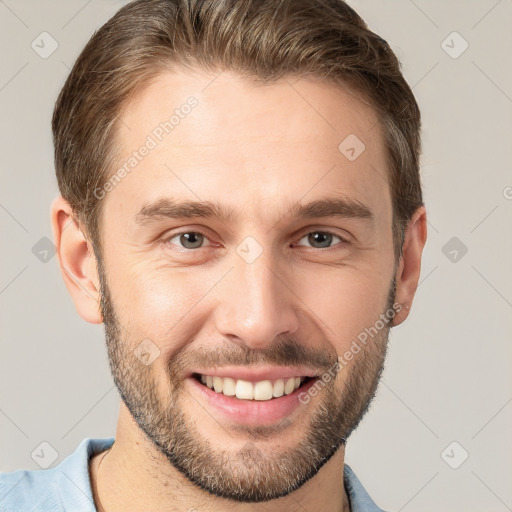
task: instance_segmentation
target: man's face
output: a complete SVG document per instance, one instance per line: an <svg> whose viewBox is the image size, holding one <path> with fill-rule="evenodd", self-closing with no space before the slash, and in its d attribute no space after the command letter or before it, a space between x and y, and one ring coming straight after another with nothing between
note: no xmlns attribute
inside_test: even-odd
<svg viewBox="0 0 512 512"><path fill-rule="evenodd" d="M392 205L379 126L372 109L344 90L313 80L282 81L271 85L255 85L227 72L218 75L177 73L161 75L122 112L118 135L120 168L143 144L151 148L105 196L102 220L102 308L112 373L123 400L140 428L172 465L200 487L214 494L239 501L263 501L288 494L311 478L330 459L360 421L374 395L383 366L389 329L382 319L393 305L395 264L392 235ZM191 208L176 213L177 202L215 203L232 217L187 216ZM366 147L355 160L351 151L337 147L354 134ZM298 208L320 200L343 200L337 207L298 212ZM168 120L177 108L179 121L166 133L159 124ZM290 377L309 377L296 390ZM356 353L353 343L371 331ZM213 390L200 381L215 376ZM193 108L180 108L193 95Z"/></svg>

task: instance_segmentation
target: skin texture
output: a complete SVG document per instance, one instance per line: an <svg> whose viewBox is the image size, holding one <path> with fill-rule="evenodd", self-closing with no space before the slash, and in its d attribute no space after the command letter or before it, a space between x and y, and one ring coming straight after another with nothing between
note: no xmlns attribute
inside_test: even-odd
<svg viewBox="0 0 512 512"><path fill-rule="evenodd" d="M384 363L390 325L386 324L316 396L273 425L250 425L225 419L199 394L186 375L195 369L229 365L305 365L322 374L351 347L351 343L396 303L402 305L392 320L395 326L406 320L418 283L422 251L426 240L426 211L419 207L408 225L401 261L395 262L392 235L392 207L380 127L372 108L346 90L311 78L287 78L271 85L257 85L227 71L218 75L177 71L160 76L126 106L117 133L120 166L145 142L148 135L192 95L198 105L103 198L101 267L66 201L59 196L52 205L52 224L63 276L81 317L92 324L104 322L112 374L122 397L115 444L109 452L92 458L90 468L94 497L100 511L160 510L265 511L320 510L349 511L342 481L346 439L363 416L373 398ZM214 201L238 211L231 222L201 218L176 219L164 218L142 225L135 220L141 208L157 200L171 197L176 200ZM292 218L289 213L294 205L334 196L352 199L367 206L374 214L372 219L338 217ZM337 148L350 133L365 143L364 153L351 162ZM262 251L250 264L237 251L251 235ZM145 339L159 355L147 366L133 355ZM333 238L314 238L313 233L333 232ZM197 233L188 242L182 233Z"/></svg>

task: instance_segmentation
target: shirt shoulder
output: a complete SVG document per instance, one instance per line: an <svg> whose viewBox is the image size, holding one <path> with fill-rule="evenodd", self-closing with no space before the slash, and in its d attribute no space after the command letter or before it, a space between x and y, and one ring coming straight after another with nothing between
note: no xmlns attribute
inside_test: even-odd
<svg viewBox="0 0 512 512"><path fill-rule="evenodd" d="M350 504L351 512L386 512L376 505L354 472L348 464L344 464L344 485Z"/></svg>
<svg viewBox="0 0 512 512"><path fill-rule="evenodd" d="M75 451L54 468L37 470L22 470L0 473L0 512L96 512L92 495L88 464L90 457L107 449L114 443L114 437L102 439L85 438L78 446Z"/></svg>

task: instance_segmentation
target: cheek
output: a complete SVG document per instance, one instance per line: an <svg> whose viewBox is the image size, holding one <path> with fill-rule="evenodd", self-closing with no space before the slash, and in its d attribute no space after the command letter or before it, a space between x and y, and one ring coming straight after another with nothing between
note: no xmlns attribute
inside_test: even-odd
<svg viewBox="0 0 512 512"><path fill-rule="evenodd" d="M303 301L314 313L314 317L317 324L338 353L343 352L357 335L376 322L384 311L387 300L389 283L370 272L363 272L347 268L341 268L337 271L317 275L312 279L308 279L309 283L314 282L314 286L310 285L302 287L302 295L299 295Z"/></svg>
<svg viewBox="0 0 512 512"><path fill-rule="evenodd" d="M201 300L207 291L214 286L215 280L209 278L209 274L192 269L162 268L134 263L125 265L125 272L118 272L115 278L119 284L115 301L116 307L134 345L145 339L149 339L158 346L164 360L191 339L201 324L198 315L201 311Z"/></svg>

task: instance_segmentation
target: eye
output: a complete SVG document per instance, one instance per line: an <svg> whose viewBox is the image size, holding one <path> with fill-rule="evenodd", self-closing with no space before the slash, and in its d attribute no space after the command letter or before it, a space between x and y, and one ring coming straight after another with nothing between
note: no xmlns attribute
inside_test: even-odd
<svg viewBox="0 0 512 512"><path fill-rule="evenodd" d="M348 241L336 234L328 231L312 231L301 238L299 241L305 239L315 248L320 249L325 248L329 248L334 238L340 239L340 243L334 245L348 244Z"/></svg>
<svg viewBox="0 0 512 512"><path fill-rule="evenodd" d="M185 232L176 233L171 236L164 241L167 243L172 243L171 240L177 239L181 245L182 248L191 250L201 248L204 241L209 239L203 233L194 231L183 231ZM177 245L176 243L172 245Z"/></svg>
<svg viewBox="0 0 512 512"><path fill-rule="evenodd" d="M205 241L209 241L208 237L203 233L198 231L184 231L173 234L164 240L165 243L170 243L186 250L192 250L202 248ZM312 231L303 236L299 241L306 240L314 249L323 249L332 247L333 240L337 238L340 242L333 245L345 245L349 243L346 239L334 233L327 231ZM172 242L177 239L178 243Z"/></svg>

